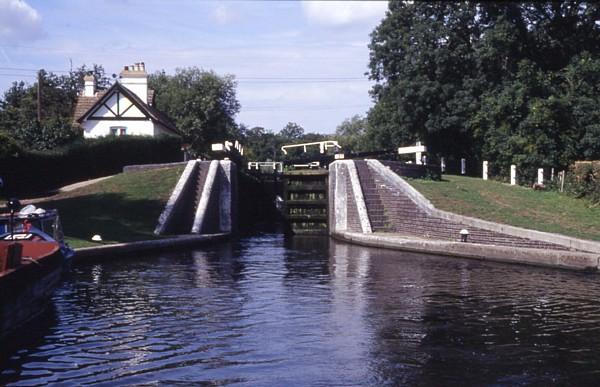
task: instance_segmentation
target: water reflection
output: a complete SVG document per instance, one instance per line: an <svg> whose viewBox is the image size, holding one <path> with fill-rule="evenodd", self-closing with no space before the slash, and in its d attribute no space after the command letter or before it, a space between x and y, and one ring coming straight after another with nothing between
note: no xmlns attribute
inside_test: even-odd
<svg viewBox="0 0 600 387"><path fill-rule="evenodd" d="M16 348L0 361L0 384L18 385L71 384L186 384L297 385L435 385L591 384L599 378L600 358L596 350L600 344L600 288L598 276L558 271L412 254L354 246L319 237L287 238L277 234L264 234L193 251L109 260L76 268L55 295L49 317L34 324L39 334L31 341L16 337Z"/></svg>

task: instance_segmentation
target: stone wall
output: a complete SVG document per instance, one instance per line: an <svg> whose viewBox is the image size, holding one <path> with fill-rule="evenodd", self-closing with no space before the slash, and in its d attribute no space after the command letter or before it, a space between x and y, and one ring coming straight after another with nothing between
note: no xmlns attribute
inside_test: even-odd
<svg viewBox="0 0 600 387"><path fill-rule="evenodd" d="M183 234L194 233L198 234L231 233L237 229L237 167L230 161L203 161L195 160L189 162L174 190L159 220L154 234Z"/></svg>
<svg viewBox="0 0 600 387"><path fill-rule="evenodd" d="M367 201L369 216L377 216L381 208L385 213L387 223L374 227L374 231L398 233L404 235L430 239L452 241L461 241L459 232L463 229L468 229L468 241L472 243L531 248L544 248L556 250L566 250L565 246L505 234L472 226L463 222L459 222L441 218L430 213L421 207L399 187L394 186L384 179L378 168L364 161L356 161L363 190L368 190L378 197L381 207L372 207L372 201Z"/></svg>
<svg viewBox="0 0 600 387"><path fill-rule="evenodd" d="M337 161L330 164L329 193L328 197L329 203L329 226L330 232L340 231L363 232L370 232L371 230L366 213L361 214L360 205L366 210L360 186L353 182L352 175L353 161Z"/></svg>
<svg viewBox="0 0 600 387"><path fill-rule="evenodd" d="M530 248L560 251L571 250L600 252L600 243L494 223L438 210L419 193L394 172L391 165L387 166L376 160L342 160L330 164L329 200L329 225L331 233L342 232L351 232L366 233L375 232L392 233L399 236L410 237L426 240L456 242L460 241L460 231L464 229L468 230L468 243L475 244L501 246L516 248Z"/></svg>

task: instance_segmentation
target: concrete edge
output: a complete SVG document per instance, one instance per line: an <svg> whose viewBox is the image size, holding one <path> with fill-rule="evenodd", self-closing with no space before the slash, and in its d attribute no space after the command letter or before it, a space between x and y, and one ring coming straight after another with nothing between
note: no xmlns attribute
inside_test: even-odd
<svg viewBox="0 0 600 387"><path fill-rule="evenodd" d="M210 162L209 168L198 205L197 206L196 212L191 232L196 234L201 232L202 227L206 213L207 212L210 199L210 195L216 178L219 166L219 160L214 160Z"/></svg>
<svg viewBox="0 0 600 387"><path fill-rule="evenodd" d="M154 231L155 236L163 233L166 225L169 221L175 208L178 204L180 198L190 180L190 179L198 164L196 159L188 161L184 170L163 210L163 211L159 217L157 225Z"/></svg>
<svg viewBox="0 0 600 387"><path fill-rule="evenodd" d="M401 189L421 208L429 213L430 215L471 226L517 237L541 241L555 244L567 247L571 249L591 252L596 253L600 253L600 243L566 236L561 234L550 233L497 223L480 219L452 213L435 208L431 202L427 199L418 191L395 173L376 160L368 160L368 162L376 168L388 183L392 184Z"/></svg>
<svg viewBox="0 0 600 387"><path fill-rule="evenodd" d="M232 190L233 185L232 180L234 172L234 163L229 160L221 160L219 163L219 169L221 172L223 178L221 181L221 187L219 198L219 230L225 232L231 232L233 227L232 218Z"/></svg>
<svg viewBox="0 0 600 387"><path fill-rule="evenodd" d="M365 246L413 252L497 262L538 266L581 271L596 272L600 269L600 256L594 254L581 252L510 247L445 241L433 241L405 238L398 236L392 236L346 232L335 232L330 235L336 239L351 243Z"/></svg>
<svg viewBox="0 0 600 387"><path fill-rule="evenodd" d="M169 168L174 166L183 165L189 163L186 161L179 162L164 163L148 164L136 164L124 166L122 169L122 173L127 173L145 170L161 169L165 168Z"/></svg>
<svg viewBox="0 0 600 387"><path fill-rule="evenodd" d="M343 164L333 163L329 166L328 187L328 223L330 231L343 230L347 230L347 199L346 184L341 184L340 169Z"/></svg>
<svg viewBox="0 0 600 387"><path fill-rule="evenodd" d="M420 208L430 213L435 209L434 205L429 200L397 174L389 168L384 165L378 160L368 158L367 163L379 171L381 175L387 183L403 190L416 204Z"/></svg>
<svg viewBox="0 0 600 387"><path fill-rule="evenodd" d="M63 193L72 191L76 189L95 184L104 180L106 180L115 176L117 175L109 175L111 176L106 176L92 179L67 185L62 187L58 189L58 193Z"/></svg>
<svg viewBox="0 0 600 387"><path fill-rule="evenodd" d="M215 241L219 241L227 239L232 234L226 233L218 234L188 235L180 235L163 239L132 242L82 248L76 249L74 259L75 262L88 258L102 256L108 254L125 254L135 252L160 249L180 248Z"/></svg>
<svg viewBox="0 0 600 387"><path fill-rule="evenodd" d="M363 233L372 233L372 229L370 221L368 215L366 204L363 194L360 181L356 167L356 166L353 160L349 160L345 162L348 169L350 179L358 214L361 227Z"/></svg>

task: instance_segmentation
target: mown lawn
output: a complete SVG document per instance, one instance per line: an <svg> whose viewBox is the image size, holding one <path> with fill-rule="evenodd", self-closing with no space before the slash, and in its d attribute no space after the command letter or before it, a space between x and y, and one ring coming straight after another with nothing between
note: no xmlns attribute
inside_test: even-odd
<svg viewBox="0 0 600 387"><path fill-rule="evenodd" d="M558 233L584 239L600 240L600 207L592 207L589 202L582 199L577 199L552 191L535 191L529 188L514 186L493 181L485 181L479 178L445 175L442 181L434 181L415 179L407 181L425 196L439 209L496 222L548 232Z"/></svg>
<svg viewBox="0 0 600 387"><path fill-rule="evenodd" d="M58 208L67 241L73 248L98 245L90 240L95 233L101 235L103 240L102 244L147 240L157 238L153 233L157 220L165 205L185 166L120 174L113 177L73 191L60 194L50 200L35 203L36 206L44 208Z"/></svg>

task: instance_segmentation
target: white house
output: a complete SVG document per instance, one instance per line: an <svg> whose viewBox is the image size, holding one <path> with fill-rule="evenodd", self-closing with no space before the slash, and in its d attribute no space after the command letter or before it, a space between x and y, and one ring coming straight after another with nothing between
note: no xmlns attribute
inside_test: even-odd
<svg viewBox="0 0 600 387"><path fill-rule="evenodd" d="M91 138L109 135L144 135L155 136L168 133L178 134L177 129L166 116L153 107L154 103L154 90L148 89L148 76L145 70L144 62L129 66L125 66L118 81L113 84L108 90L97 91L94 77L90 74L84 78L84 91L78 98L73 119L83 129L84 137Z"/></svg>

